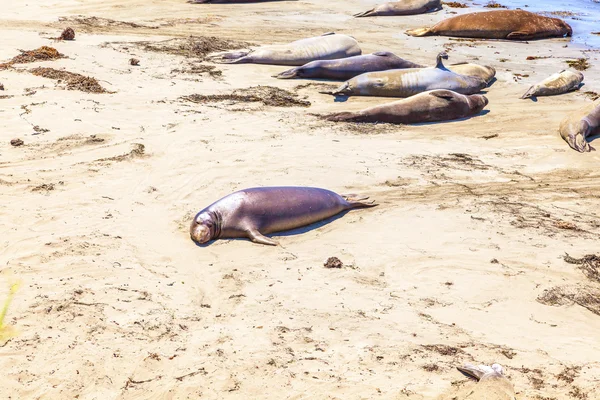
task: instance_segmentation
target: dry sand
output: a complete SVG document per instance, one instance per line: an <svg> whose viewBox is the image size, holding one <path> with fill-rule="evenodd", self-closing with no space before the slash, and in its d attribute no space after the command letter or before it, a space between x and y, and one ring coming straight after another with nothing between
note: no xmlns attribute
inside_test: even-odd
<svg viewBox="0 0 600 400"><path fill-rule="evenodd" d="M556 132L563 117L590 102L582 91L600 91L600 55L557 39L529 43L458 41L440 37L408 38L404 30L429 24L466 9L447 9L435 14L403 18L351 19L351 14L367 9L374 1L308 1L229 5L191 5L182 0L76 1L7 2L0 17L0 60L9 60L23 50L52 45L68 58L15 66L0 72L0 127L0 269L24 282L7 315L20 334L0 347L0 399L414 399L451 398L454 391L470 383L453 368L466 362L502 364L516 388L518 399L600 399L599 284L563 258L566 252L576 258L597 251L600 232L598 170L600 153L582 154L572 151ZM286 67L250 65L217 65L210 75L186 47L189 34L262 44L290 41L330 31L349 34L358 39L365 53L386 49L415 62L431 64L439 50L448 49L451 62L472 61L497 67L497 81L487 91L489 113L464 121L417 126L331 124L311 114L360 109L390 99L354 98L338 103L305 81L271 79ZM190 242L188 228L192 214L231 191L259 185L308 185L372 196L381 206L355 212L303 233L278 236L281 247L260 246L245 240L219 241L203 249ZM590 58L583 90L532 102L519 99L528 86L566 67L565 59ZM285 89L313 105L286 107L232 101L197 103L181 100L181 96L225 94L261 84ZM65 83L26 73L36 67L48 67L94 77L109 93L97 94L65 89ZM148 50L147 43L175 39L154 47L179 46L180 55ZM67 25L76 29L76 41L53 41ZM322 266L331 255L343 260L344 269L327 269ZM9 145L15 137L25 141L21 147ZM527 56L549 56L544 59L526 61ZM130 58L140 59L140 66L130 66Z"/></svg>

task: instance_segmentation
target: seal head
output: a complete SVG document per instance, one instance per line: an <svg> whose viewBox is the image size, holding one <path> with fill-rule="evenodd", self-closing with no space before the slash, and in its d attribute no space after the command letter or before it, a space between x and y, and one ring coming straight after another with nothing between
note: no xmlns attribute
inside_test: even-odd
<svg viewBox="0 0 600 400"><path fill-rule="evenodd" d="M200 211L193 220L190 227L190 236L193 241L199 244L203 244L208 242L214 238L217 238L219 234L219 219L217 218L215 213L204 211Z"/></svg>

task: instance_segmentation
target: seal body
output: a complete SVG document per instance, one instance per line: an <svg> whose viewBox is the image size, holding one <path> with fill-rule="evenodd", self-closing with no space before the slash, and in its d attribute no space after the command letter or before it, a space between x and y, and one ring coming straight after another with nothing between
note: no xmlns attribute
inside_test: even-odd
<svg viewBox="0 0 600 400"><path fill-rule="evenodd" d="M353 15L356 17L387 16L392 16L413 15L426 13L441 10L442 8L442 4L441 0L401 0L403 1L391 2L386 3L364 12Z"/></svg>
<svg viewBox="0 0 600 400"><path fill-rule="evenodd" d="M590 152L596 150L588 143L588 138L593 136L600 135L600 100L592 104L587 106L564 119L561 124L559 130L561 137L568 143L571 148L580 152Z"/></svg>
<svg viewBox="0 0 600 400"><path fill-rule="evenodd" d="M496 72L495 68L490 66L486 66L470 63L458 63L448 66L447 68L452 71L460 75L473 76L479 77L489 84L495 76Z"/></svg>
<svg viewBox="0 0 600 400"><path fill-rule="evenodd" d="M531 86L527 92L520 99L527 99L532 97L557 95L578 89L583 81L584 75L580 72L575 72L567 70L564 70L560 72L552 75L536 85Z"/></svg>
<svg viewBox="0 0 600 400"><path fill-rule="evenodd" d="M211 56L211 60L216 62L236 64L241 63L249 63L279 65L301 66L312 61L321 60L330 60L360 55L361 51L357 41L353 38L346 35L332 33L328 33L321 36L303 39L288 44L280 45L265 46L249 51L238 51L222 53Z"/></svg>
<svg viewBox="0 0 600 400"><path fill-rule="evenodd" d="M408 98L393 102L368 108L358 112L348 112L329 115L325 118L330 121L361 122L378 122L407 124L414 123L446 121L469 117L478 114L488 103L487 97L480 95L463 95L447 90L434 90L415 95Z"/></svg>
<svg viewBox="0 0 600 400"><path fill-rule="evenodd" d="M565 22L557 18L547 17L521 10L497 10L493 11L468 13L443 20L430 28L423 28L406 31L409 36L426 36L435 35L457 37L494 39L523 40L530 40L557 37L572 36L572 28Z"/></svg>
<svg viewBox="0 0 600 400"><path fill-rule="evenodd" d="M337 96L351 96L355 95L366 96L395 97L409 97L425 91L440 89L451 90L461 94L475 94L488 85L483 79L473 76L460 75L447 69L443 64L442 58L447 58L447 54L443 53L438 55L437 66L428 68L404 69L399 69L366 73L353 78L345 82L336 91L328 93Z"/></svg>
<svg viewBox="0 0 600 400"><path fill-rule="evenodd" d="M367 198L356 199L349 196L341 196L329 190L307 187L263 187L242 190L229 195L221 199L199 212L191 223L190 231L191 239L200 244L219 238L248 238L257 243L271 245L278 245L275 241L265 236L266 234L300 228L331 217L344 211L356 208L375 207L373 202L364 202Z"/></svg>
<svg viewBox="0 0 600 400"><path fill-rule="evenodd" d="M207 4L211 3L218 4L235 4L242 3L240 4L251 3L260 3L264 2L281 1L285 1L283 0L188 0L188 3L197 4Z"/></svg>
<svg viewBox="0 0 600 400"><path fill-rule="evenodd" d="M392 69L419 68L422 66L403 59L390 52L377 52L372 54L356 56L334 60L329 60L313 61L302 66L285 71L274 77L281 79L304 78L314 79L347 80L363 73L375 71L382 71Z"/></svg>

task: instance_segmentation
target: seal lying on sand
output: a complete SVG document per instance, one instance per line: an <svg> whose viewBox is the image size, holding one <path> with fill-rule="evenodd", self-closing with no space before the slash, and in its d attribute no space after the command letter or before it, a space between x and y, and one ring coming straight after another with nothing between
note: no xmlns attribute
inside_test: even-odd
<svg viewBox="0 0 600 400"><path fill-rule="evenodd" d="M470 63L462 62L464 63L459 63L450 65L446 68L458 74L462 75L471 76L475 76L483 79L488 85L495 76L496 72L495 68L490 66L486 66Z"/></svg>
<svg viewBox="0 0 600 400"><path fill-rule="evenodd" d="M430 12L437 11L442 9L442 4L441 0L404 0L402 1L385 3L365 12L360 13L353 15L356 17L387 16L415 15Z"/></svg>
<svg viewBox="0 0 600 400"><path fill-rule="evenodd" d="M561 137L568 143L571 148L580 152L590 152L596 150L588 143L587 139L593 136L600 135L600 100L595 103L587 106L570 116L564 119L559 128Z"/></svg>
<svg viewBox="0 0 600 400"><path fill-rule="evenodd" d="M488 99L482 95L462 95L449 90L434 90L415 95L408 98L393 102L368 108L357 112L346 112L334 114L325 117L328 121L361 122L379 122L408 124L413 123L448 121L472 116L478 114L488 103Z"/></svg>
<svg viewBox="0 0 600 400"><path fill-rule="evenodd" d="M328 190L308 187L265 187L247 189L233 193L221 199L199 212L191 223L190 231L191 239L200 244L219 238L248 238L256 243L271 245L278 245L275 241L263 235L267 234L299 228L331 217L344 211L356 208L364 208L376 206L373 202L363 202L369 198L353 198L349 196L341 196Z"/></svg>
<svg viewBox="0 0 600 400"><path fill-rule="evenodd" d="M338 80L347 80L366 72L379 71L394 69L417 68L424 67L403 59L390 52L377 52L372 54L357 56L334 60L330 60L312 61L302 66L290 69L274 76L280 79L304 78Z"/></svg>
<svg viewBox="0 0 600 400"><path fill-rule="evenodd" d="M328 33L321 36L298 40L288 44L267 46L248 51L238 51L222 53L211 56L209 60L217 62L235 64L242 63L249 63L279 65L300 66L312 61L319 60L330 60L360 55L361 51L357 41L353 38L346 35L332 33Z"/></svg>
<svg viewBox="0 0 600 400"><path fill-rule="evenodd" d="M338 96L349 96L356 95L390 97L408 97L425 91L439 89L451 90L461 94L474 94L486 87L487 83L481 78L456 74L445 67L441 59L448 59L447 53L440 53L437 57L437 63L435 67L410 69L400 69L366 73L353 78L345 82L334 92L321 92Z"/></svg>
<svg viewBox="0 0 600 400"><path fill-rule="evenodd" d="M526 99L538 96L549 96L562 94L579 88L585 76L580 72L576 72L565 70L552 75L541 82L530 87L528 91L520 99Z"/></svg>
<svg viewBox="0 0 600 400"><path fill-rule="evenodd" d="M468 388L468 393L464 397L460 396L452 398L458 399L481 400L516 400L515 390L513 385L503 374L503 368L498 364L494 364L490 367L485 365L475 366L467 363L464 367L457 367L458 370L465 375L478 381L477 385L473 388Z"/></svg>
<svg viewBox="0 0 600 400"><path fill-rule="evenodd" d="M422 28L406 31L408 35L420 37L433 35L457 37L516 40L528 40L568 36L572 36L572 28L565 22L557 18L547 17L521 10L498 10L485 12L477 12L460 15L442 21L430 28Z"/></svg>
<svg viewBox="0 0 600 400"><path fill-rule="evenodd" d="M258 3L276 1L286 1L284 0L188 0L188 3L197 4L205 4L209 3L222 4L226 4L247 3ZM286 0L289 1L296 1L294 0Z"/></svg>

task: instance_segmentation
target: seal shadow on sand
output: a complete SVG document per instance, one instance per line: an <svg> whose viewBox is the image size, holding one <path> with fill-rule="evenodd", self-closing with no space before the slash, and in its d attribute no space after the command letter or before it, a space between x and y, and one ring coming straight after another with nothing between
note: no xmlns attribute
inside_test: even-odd
<svg viewBox="0 0 600 400"><path fill-rule="evenodd" d="M341 212L331 217L321 221L300 228L264 235L270 238L277 240L277 237L283 237L294 236L306 233L313 230L320 228L331 223L344 216L353 210L349 209ZM203 244L200 244L194 241L197 246L203 248L208 247L214 243L220 240L235 241L247 241L251 242L250 238L229 238L225 239L215 239Z"/></svg>

